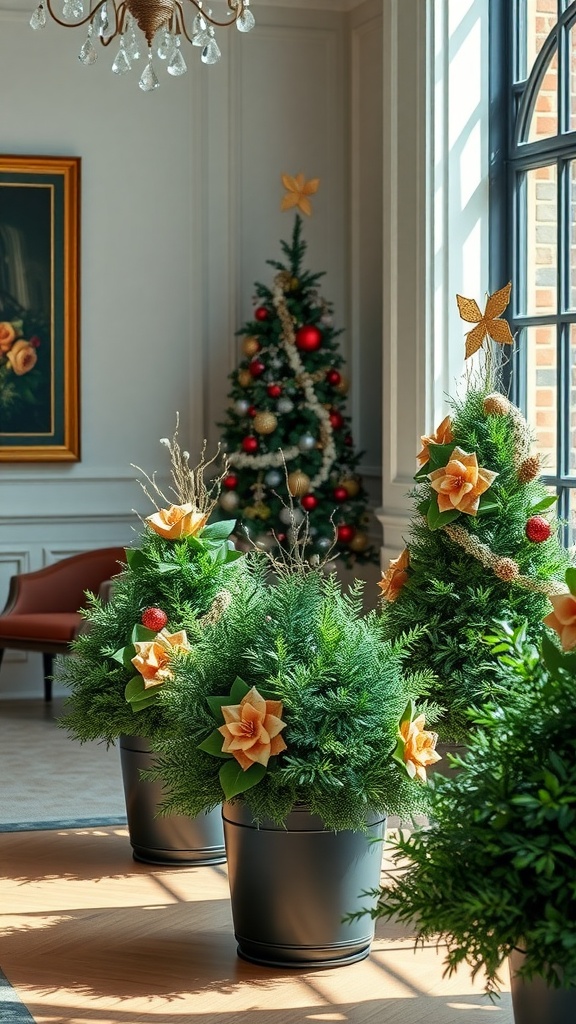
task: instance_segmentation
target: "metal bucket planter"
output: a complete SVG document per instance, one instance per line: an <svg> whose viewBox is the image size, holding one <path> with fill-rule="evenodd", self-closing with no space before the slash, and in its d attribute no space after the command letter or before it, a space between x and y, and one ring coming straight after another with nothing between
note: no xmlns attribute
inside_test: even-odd
<svg viewBox="0 0 576 1024"><path fill-rule="evenodd" d="M205 865L221 863L226 860L221 811L219 807L208 813L193 818L182 815L157 815L165 796L161 782L152 782L142 779L140 773L153 767L154 759L148 740L142 737L120 736L120 757L130 839L135 860L148 863L166 865Z"/></svg>
<svg viewBox="0 0 576 1024"><path fill-rule="evenodd" d="M257 827L249 810L242 802L224 804L222 810L233 920L238 954L241 958L260 964L278 967L330 967L354 963L368 956L374 935L374 922L368 914L351 923L341 922L345 915L370 905L370 899L361 892L379 887L383 847L382 840L387 820L374 816L368 823L368 833L349 831L335 832L326 830L321 820L304 808L293 810L281 827L268 820Z"/></svg>
<svg viewBox="0 0 576 1024"><path fill-rule="evenodd" d="M509 959L512 1004L515 1024L567 1024L576 1020L576 988L549 988L541 977L536 977L528 981L518 976L517 971L521 964L523 954L514 950Z"/></svg>

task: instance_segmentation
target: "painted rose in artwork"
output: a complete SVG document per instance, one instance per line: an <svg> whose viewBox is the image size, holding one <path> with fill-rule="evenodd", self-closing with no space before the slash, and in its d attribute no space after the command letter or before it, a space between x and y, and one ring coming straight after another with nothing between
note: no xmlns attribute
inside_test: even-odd
<svg viewBox="0 0 576 1024"><path fill-rule="evenodd" d="M14 373L19 376L26 374L35 366L38 358L34 347L24 340L15 341L5 355Z"/></svg>
<svg viewBox="0 0 576 1024"><path fill-rule="evenodd" d="M553 606L553 611L543 618L543 622L557 632L560 638L561 644L564 651L569 651L576 647L576 597L570 593L551 595L549 599Z"/></svg>
<svg viewBox="0 0 576 1024"><path fill-rule="evenodd" d="M161 509L152 515L147 517L145 521L151 529L164 538L169 540L184 538L188 536L194 536L200 532L207 523L208 516L199 512L190 502L183 505L173 505L166 509Z"/></svg>
<svg viewBox="0 0 576 1024"><path fill-rule="evenodd" d="M397 559L390 559L389 568L382 575L382 577L378 584L382 591L382 595L383 599L390 603L396 600L405 583L408 578L409 552L406 547Z"/></svg>
<svg viewBox="0 0 576 1024"><path fill-rule="evenodd" d="M439 468L428 474L432 487L438 494L438 510L442 512L455 510L473 516L477 514L481 495L490 487L498 474L485 468L479 467L476 454L464 452L461 448L455 447L447 466Z"/></svg>
<svg viewBox="0 0 576 1024"><path fill-rule="evenodd" d="M267 766L270 756L276 755L286 749L286 744L279 734L287 725L281 719L283 706L281 701L265 700L253 686L238 705L222 706L222 713L226 723L217 730L225 737L221 752L232 754L244 771L256 763Z"/></svg>
<svg viewBox="0 0 576 1024"><path fill-rule="evenodd" d="M135 657L131 659L133 665L143 678L144 682L144 689L161 684L174 677L169 665L170 658L176 651L183 652L188 652L191 648L184 630L171 635L163 628L152 641L136 641L134 645L136 652Z"/></svg>
<svg viewBox="0 0 576 1024"><path fill-rule="evenodd" d="M16 332L12 323L5 321L0 323L0 352L6 353L11 347L17 336Z"/></svg>

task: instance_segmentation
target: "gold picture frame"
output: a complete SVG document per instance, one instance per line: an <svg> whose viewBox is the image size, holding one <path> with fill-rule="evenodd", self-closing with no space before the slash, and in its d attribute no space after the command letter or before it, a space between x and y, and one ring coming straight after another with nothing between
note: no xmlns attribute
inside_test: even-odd
<svg viewBox="0 0 576 1024"><path fill-rule="evenodd" d="M0 155L0 462L67 462L80 460L79 397L79 334L80 184L81 161L80 157Z"/></svg>

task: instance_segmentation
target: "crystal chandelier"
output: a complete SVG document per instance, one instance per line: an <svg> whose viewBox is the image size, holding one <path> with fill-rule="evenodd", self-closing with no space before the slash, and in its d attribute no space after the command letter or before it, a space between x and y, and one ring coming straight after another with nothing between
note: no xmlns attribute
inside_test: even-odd
<svg viewBox="0 0 576 1024"><path fill-rule="evenodd" d="M87 35L78 55L83 64L92 65L98 56L94 43L98 41L105 47L117 39L119 48L112 64L112 71L119 75L129 72L144 47L138 37L137 28L144 37L147 50L147 61L139 81L140 88L147 92L158 88L159 83L153 63L154 54L165 63L168 73L174 77L186 73L187 66L181 50L182 35L191 44L199 48L202 63L215 64L222 55L215 38L215 28L235 25L240 32L249 32L254 26L255 20L250 8L250 0L227 0L227 20L217 20L203 4L203 0L74 0L63 0L62 18L54 12L52 0L40 0L30 20L31 27L38 30L46 26L48 14L58 25L68 28L88 24ZM187 15L190 15L191 24L187 26Z"/></svg>

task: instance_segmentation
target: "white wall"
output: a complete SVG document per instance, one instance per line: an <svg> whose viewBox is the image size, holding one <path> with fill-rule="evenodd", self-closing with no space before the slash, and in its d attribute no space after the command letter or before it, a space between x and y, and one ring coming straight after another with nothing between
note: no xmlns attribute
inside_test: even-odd
<svg viewBox="0 0 576 1024"><path fill-rule="evenodd" d="M100 49L97 64L84 68L76 58L86 30L64 30L51 23L39 33L27 25L34 0L0 0L0 127L3 153L81 156L82 162L81 207L81 461L76 464L0 464L0 608L12 573L34 569L76 550L131 541L137 520L132 510L149 511L130 464L163 474L169 469L159 438L171 433L179 410L181 439L193 453L207 437L211 451L220 437L216 424L225 411L228 377L239 356L235 332L251 312L254 281L270 281L269 258L280 258L280 239L291 237L292 215L280 212L282 172L321 177L313 217L305 223L310 268L326 271L322 291L334 302L336 322L345 329L341 342L353 379L351 402L356 446L366 450L367 482L378 505L380 460L381 270L381 24L382 0L254 1L257 28L247 36L230 29L218 34L224 60L205 68L192 48L185 50L190 72L179 80L162 74L158 91L143 95L132 74L120 78L111 73L112 51ZM0 696L41 694L40 658L7 651L0 675Z"/></svg>

